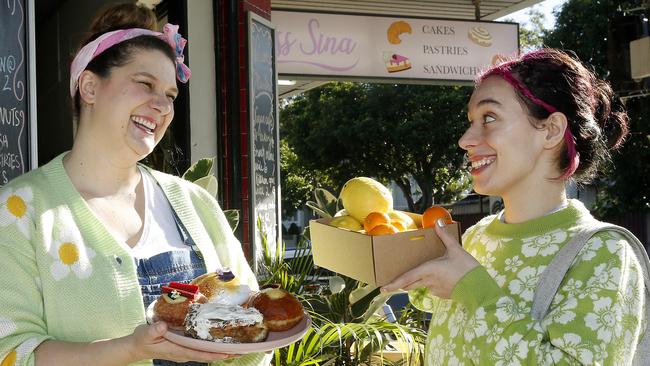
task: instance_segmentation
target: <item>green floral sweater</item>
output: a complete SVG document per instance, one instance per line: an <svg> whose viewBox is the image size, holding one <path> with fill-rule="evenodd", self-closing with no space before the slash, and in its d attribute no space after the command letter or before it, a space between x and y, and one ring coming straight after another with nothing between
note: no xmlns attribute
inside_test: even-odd
<svg viewBox="0 0 650 366"><path fill-rule="evenodd" d="M48 339L76 342L84 342L121 337L132 333L135 327L145 322L145 313L135 264L126 250L115 241L73 186L63 167L62 154L44 166L15 179L0 190L0 317L0 366L26 366L34 364L33 350L42 342ZM230 267L243 283L257 289L257 282L245 259L241 246L233 234L216 200L197 185L163 173L152 171L179 217L197 245L209 270L224 266ZM263 354L252 354L237 359L225 360L224 364L248 366L268 364L269 358ZM150 360L138 364L151 365Z"/></svg>
<svg viewBox="0 0 650 366"><path fill-rule="evenodd" d="M426 349L426 365L628 365L644 330L644 284L639 263L627 242L615 233L599 232L584 246L563 281L553 301L547 317L540 322L534 321L530 315L533 297L540 275L558 251L572 237L574 230L591 215L579 201L571 200L568 207L555 213L520 224L504 224L495 216L487 217L468 230L463 237L463 244L466 250L482 264L465 275L454 288L451 299L445 300L433 296L425 289L410 291L411 302L417 307L432 314Z"/></svg>

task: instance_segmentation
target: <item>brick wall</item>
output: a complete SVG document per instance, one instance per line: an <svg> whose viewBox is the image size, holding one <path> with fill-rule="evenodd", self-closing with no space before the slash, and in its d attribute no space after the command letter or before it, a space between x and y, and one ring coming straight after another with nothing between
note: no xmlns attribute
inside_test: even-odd
<svg viewBox="0 0 650 366"><path fill-rule="evenodd" d="M271 19L271 0L241 0L242 9L244 13L250 11L257 14L270 21Z"/></svg>
<svg viewBox="0 0 650 366"><path fill-rule="evenodd" d="M250 231L250 225L255 225L255 220L250 221L249 180L249 152L248 75L248 31L247 24L248 12L252 12L268 20L271 16L271 0L245 0L237 1L238 6L236 10L237 32L237 44L229 44L229 22L236 20L231 19L229 6L231 2L227 0L217 0L216 4L219 8L215 22L219 32L218 45L219 55L218 66L219 84L219 93L221 131L219 144L222 157L221 162L221 169L222 179L220 188L223 207L227 209L235 208L240 210L240 226L237 233L241 241L245 254L249 259L251 254ZM238 89L238 107L234 110L232 99L232 87L229 83L230 73L236 73ZM237 52L239 64L237 70L230 70L228 56L230 52ZM239 122L238 131L229 124L232 118L237 118ZM240 194L239 201L232 192L238 190L232 185L238 185ZM239 156L233 156L233 150L237 150L233 144L238 144Z"/></svg>

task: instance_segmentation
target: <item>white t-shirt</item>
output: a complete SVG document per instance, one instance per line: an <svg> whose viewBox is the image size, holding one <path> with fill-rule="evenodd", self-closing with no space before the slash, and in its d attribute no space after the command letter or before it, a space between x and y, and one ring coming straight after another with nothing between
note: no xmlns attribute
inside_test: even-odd
<svg viewBox="0 0 650 366"><path fill-rule="evenodd" d="M191 248L184 243L176 224L171 206L162 189L145 169L139 167L143 181L145 204L143 231L140 239L135 246L131 247L124 243L133 257L137 259L146 259L165 252L183 250L191 250Z"/></svg>

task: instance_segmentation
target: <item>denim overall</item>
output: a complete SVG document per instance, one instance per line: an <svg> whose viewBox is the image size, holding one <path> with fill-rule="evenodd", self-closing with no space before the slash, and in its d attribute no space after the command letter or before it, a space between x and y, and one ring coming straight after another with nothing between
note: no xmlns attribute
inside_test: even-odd
<svg viewBox="0 0 650 366"><path fill-rule="evenodd" d="M161 286L166 285L172 281L184 283L188 283L194 278L206 273L206 268L201 254L194 242L176 214L172 209L173 214L177 229L184 244L188 246L192 250L172 251L161 253L150 258L140 259L134 259L137 266L138 279L140 284L145 309L155 300L161 295ZM188 366L204 366L208 364L195 362L180 363L164 360L153 360L154 365L159 366L185 365Z"/></svg>

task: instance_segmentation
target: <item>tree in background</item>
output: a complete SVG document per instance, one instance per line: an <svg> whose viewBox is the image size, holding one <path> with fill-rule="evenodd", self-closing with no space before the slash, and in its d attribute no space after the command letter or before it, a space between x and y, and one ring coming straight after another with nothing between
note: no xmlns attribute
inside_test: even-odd
<svg viewBox="0 0 650 366"><path fill-rule="evenodd" d="M613 16L622 3L628 2L605 0L601 1L581 0L568 0L562 7L555 12L556 18L555 28L544 36L544 45L573 51L584 62L593 66L596 73L603 77L607 77L608 73L607 48L607 39L609 18Z"/></svg>
<svg viewBox="0 0 650 366"><path fill-rule="evenodd" d="M285 139L281 139L280 144L281 166L281 181L282 193L281 195L283 216L294 214L307 200L312 199L314 190L320 187L333 187L334 185L326 174L319 171L310 171L301 165L301 160L294 151Z"/></svg>
<svg viewBox="0 0 650 366"><path fill-rule="evenodd" d="M280 176L281 174L280 183L282 190L281 197L282 201L281 205L284 216L293 214L310 196L316 187L314 181L309 175L307 171L300 166L297 155L285 140L280 140Z"/></svg>
<svg viewBox="0 0 650 366"><path fill-rule="evenodd" d="M646 95L624 99L630 118L630 127L631 133L621 150L613 154L613 166L606 167L601 175L602 179L595 185L598 189L597 214L602 217L606 217L628 212L643 211L650 212L650 138L650 97ZM630 78L624 73L612 73L611 67L621 67L615 59L608 61L608 45L610 58L617 57L616 52L611 51L613 39L607 39L612 34L609 30L610 21L618 11L643 7L642 1L604 1L568 0L556 14L556 24L554 29L545 35L544 41L547 46L572 50L583 61L591 65L600 76L609 80L615 86L624 84L630 80L617 80L617 78Z"/></svg>
<svg viewBox="0 0 650 366"><path fill-rule="evenodd" d="M470 183L463 165L463 153L456 143L466 128L466 105L472 89L466 87L349 83L332 83L312 90L296 98L281 110L281 136L286 145L282 159L294 159L292 171L287 172L287 177L302 176L310 186L321 186L333 192L339 192L343 184L349 179L356 176L369 176L385 182L395 182L405 195L410 211L421 212L433 203L445 203L454 201L467 190Z"/></svg>
<svg viewBox="0 0 650 366"><path fill-rule="evenodd" d="M465 106L470 92L470 88L404 85L336 83L305 93L281 111L281 134L289 152L294 155L287 177L293 175L294 187L307 187L298 195L302 201L291 201L300 207L314 187L323 187L335 193L348 178L358 175L368 175L384 181L395 181L406 194L410 211L420 211L432 202L451 202L467 185L466 176L460 173L460 152L455 144L466 125L457 122L465 119ZM523 51L549 46L569 50L592 67L599 76L610 80L614 86L622 82L620 72L612 73L610 68L620 66L621 62L616 60L608 27L612 18L618 11L643 7L643 1L583 0L568 0L556 13L555 29L544 29L544 15L535 8L529 10L530 21L520 28L520 44ZM598 190L597 213L601 218L631 211L650 211L650 151L650 109L649 96L625 99L630 119L631 134L623 148L612 155L614 166L604 167L601 180L594 183ZM440 164L436 166L436 159L423 159L422 156L439 157ZM417 184L411 187L411 178ZM447 128L436 128L446 124Z"/></svg>
<svg viewBox="0 0 650 366"><path fill-rule="evenodd" d="M528 22L519 25L519 45L522 52L526 52L543 47L544 41L544 34L549 31L544 25L546 18L545 14L541 12L537 6L534 6L525 12L528 17ZM510 18L505 18L503 22L514 22L516 21Z"/></svg>

